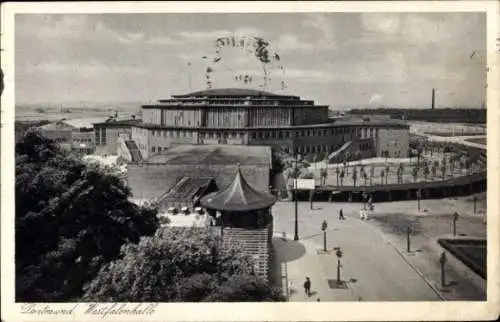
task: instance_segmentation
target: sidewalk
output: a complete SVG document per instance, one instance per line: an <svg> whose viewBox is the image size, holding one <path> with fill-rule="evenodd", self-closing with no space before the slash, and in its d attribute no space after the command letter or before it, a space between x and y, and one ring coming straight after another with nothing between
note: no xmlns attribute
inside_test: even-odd
<svg viewBox="0 0 500 322"><path fill-rule="evenodd" d="M336 279L335 271L328 275L324 273L324 264L321 263L324 256L336 256L333 254L318 255L317 250L319 247L314 243L310 241L294 241L290 239L283 240L281 235L275 234L273 241L273 245L275 252L275 265L280 265L282 276L282 284L283 294L287 297L289 301L302 302L316 302L318 298L322 301L355 301L357 300L349 288L341 289L331 289L326 281L329 279ZM312 283L311 292L311 296L307 297L304 291L303 284L306 277L310 278ZM288 261L286 257L298 247L304 253L298 258ZM288 292L288 282L292 282L292 292ZM287 236L294 236L288 233Z"/></svg>
<svg viewBox="0 0 500 322"><path fill-rule="evenodd" d="M341 259L341 280L345 281L346 288L335 288L337 265L337 258L334 252L325 254L321 252L321 244L322 234L295 242L291 240L284 241L278 238L273 241L276 257L276 264L281 265L282 276L285 293L291 301L315 301L319 297L323 301L435 301L440 299L436 293L426 282L400 255L394 248L383 239L381 234L358 219L351 218L337 225L343 227L332 227L328 232L327 250L331 250L335 247L340 247L344 253ZM306 276L311 278L313 295L309 299L304 295L303 284ZM292 281L293 287L298 291L291 294L286 294L286 286L288 281ZM332 289L327 280L331 280L333 288ZM292 257L286 258L290 252Z"/></svg>

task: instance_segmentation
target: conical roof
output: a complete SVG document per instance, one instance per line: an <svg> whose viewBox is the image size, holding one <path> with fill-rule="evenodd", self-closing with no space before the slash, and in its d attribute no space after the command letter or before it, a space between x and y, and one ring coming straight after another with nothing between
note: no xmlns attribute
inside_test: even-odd
<svg viewBox="0 0 500 322"><path fill-rule="evenodd" d="M276 197L269 193L257 191L251 187L243 177L239 166L234 180L230 186L223 191L209 194L205 196L201 199L201 205L206 208L227 211L247 211L267 208L273 205L276 201Z"/></svg>

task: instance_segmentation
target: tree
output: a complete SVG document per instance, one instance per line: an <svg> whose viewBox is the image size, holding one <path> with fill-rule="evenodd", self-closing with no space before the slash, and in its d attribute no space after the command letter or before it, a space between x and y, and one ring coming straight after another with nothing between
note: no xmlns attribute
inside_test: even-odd
<svg viewBox="0 0 500 322"><path fill-rule="evenodd" d="M285 166L285 163L284 163L282 158L278 150L277 152L276 148L272 148L272 172L275 174L280 173L284 170Z"/></svg>
<svg viewBox="0 0 500 322"><path fill-rule="evenodd" d="M300 174L300 169L297 167L290 167L285 170L285 174L287 177L288 178L297 179Z"/></svg>
<svg viewBox="0 0 500 322"><path fill-rule="evenodd" d="M387 164L385 168L386 184L388 183L388 177L390 169L390 166L388 165Z"/></svg>
<svg viewBox="0 0 500 322"><path fill-rule="evenodd" d="M360 150L358 148L355 153L355 157L357 161L358 159L358 164L359 166L362 156L362 154Z"/></svg>
<svg viewBox="0 0 500 322"><path fill-rule="evenodd" d="M141 236L153 234L157 227L156 209L139 207L128 201L130 191L121 179L115 176L110 169L85 164L60 150L55 142L46 138L37 131L29 130L16 145L16 216L15 221L16 233L15 237L16 267L16 301L65 301L81 297L82 287L96 275L102 265L115 259L119 254L120 247L125 243L137 242Z"/></svg>
<svg viewBox="0 0 500 322"><path fill-rule="evenodd" d="M382 156L385 157L385 163L387 163L389 155L389 151L388 150L384 150L383 152L382 150Z"/></svg>
<svg viewBox="0 0 500 322"><path fill-rule="evenodd" d="M400 163L397 170L398 174L397 172L398 179L398 183L402 183L403 181L404 167L403 163Z"/></svg>
<svg viewBox="0 0 500 322"><path fill-rule="evenodd" d="M464 165L466 170L466 174L471 174L472 160L469 158L467 158Z"/></svg>
<svg viewBox="0 0 500 322"><path fill-rule="evenodd" d="M337 187L339 184L339 178L340 170L338 165L337 164L336 171L336 175Z"/></svg>
<svg viewBox="0 0 500 322"><path fill-rule="evenodd" d="M423 170L423 174L425 179L426 182L427 180L427 179L430 173L429 169L429 165L426 163L425 162Z"/></svg>
<svg viewBox="0 0 500 322"><path fill-rule="evenodd" d="M325 185L326 183L326 179L328 175L328 173L327 168L322 168L324 167L320 168L320 172L321 184Z"/></svg>
<svg viewBox="0 0 500 322"><path fill-rule="evenodd" d="M357 171L356 167L353 168L352 177L354 186L356 186L357 175Z"/></svg>
<svg viewBox="0 0 500 322"><path fill-rule="evenodd" d="M220 301L276 301L283 300L277 289L267 285L254 274L254 264L252 258L244 252L238 243L227 247L220 247L219 239L208 229L194 228L165 228L158 230L154 236L142 238L138 244L128 244L122 248L122 257L106 265L86 288L84 300L89 301L137 302Z"/></svg>
<svg viewBox="0 0 500 322"><path fill-rule="evenodd" d="M419 144L417 147L417 164L421 164L420 163L422 152L422 146Z"/></svg>
<svg viewBox="0 0 500 322"><path fill-rule="evenodd" d="M383 184L383 180L385 175L384 170L383 168L380 173L381 179L381 184Z"/></svg>
<svg viewBox="0 0 500 322"><path fill-rule="evenodd" d="M416 182L418 175L418 167L416 166L414 166L412 170L412 174L414 182Z"/></svg>
<svg viewBox="0 0 500 322"><path fill-rule="evenodd" d="M375 167L373 164L372 167L370 169L370 185L372 185L372 181L374 176L375 176Z"/></svg>
<svg viewBox="0 0 500 322"><path fill-rule="evenodd" d="M439 161L435 160L437 161L434 161L432 168L432 173L435 178L437 175L437 170L439 167Z"/></svg>
<svg viewBox="0 0 500 322"><path fill-rule="evenodd" d="M340 185L343 186L343 181L345 174L344 169L342 169L340 173Z"/></svg>
<svg viewBox="0 0 500 322"><path fill-rule="evenodd" d="M349 171L349 167L347 165L348 161L349 163L351 159L351 154L348 150L345 155L344 164L344 168L346 169L346 173L347 177L349 174L348 169Z"/></svg>

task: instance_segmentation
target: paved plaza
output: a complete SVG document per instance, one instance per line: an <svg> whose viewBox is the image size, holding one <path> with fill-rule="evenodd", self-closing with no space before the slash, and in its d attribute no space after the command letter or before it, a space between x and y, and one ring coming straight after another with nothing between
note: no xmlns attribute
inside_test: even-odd
<svg viewBox="0 0 500 322"><path fill-rule="evenodd" d="M354 203L332 203L320 202L314 203L311 211L309 203L299 202L299 241L293 241L294 225L294 202L279 202L273 207L274 223L275 278L279 281L290 301L345 301L425 301L448 300L484 300L486 282L476 276L460 263L451 257L445 270L450 284L441 288L440 279L440 268L438 259L441 249L436 241L437 237L449 236L451 232L448 225L441 212L445 209L451 212L453 207L447 207L446 200L432 200L422 202L422 209L426 208L426 213L417 213L416 202L407 201L375 204L375 210L368 221L359 220L359 210L362 204ZM411 237L411 252L407 253L405 236L399 234L387 226L386 214L397 214L392 216L410 221L412 217L427 216L419 227L419 234ZM486 229L483 215L469 213L463 215L457 229L468 236L485 237ZM346 288L335 287L337 264L334 247L340 247L343 252L341 260L341 280L346 281ZM327 248L330 252L325 254L321 252L323 245L323 233L320 226L324 219L328 222L327 237ZM304 294L303 283L306 276L312 279L312 294L309 298ZM338 211L342 207L346 220L338 221ZM459 202L449 200L451 205L461 206L466 201ZM415 211L407 211L413 207ZM335 283L329 285L328 280ZM288 291L291 284L292 292ZM401 213L408 215L397 216Z"/></svg>

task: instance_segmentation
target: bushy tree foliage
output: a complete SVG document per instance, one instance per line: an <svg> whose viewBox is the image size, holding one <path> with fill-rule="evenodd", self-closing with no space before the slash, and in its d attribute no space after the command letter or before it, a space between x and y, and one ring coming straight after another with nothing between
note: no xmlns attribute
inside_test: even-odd
<svg viewBox="0 0 500 322"><path fill-rule="evenodd" d="M159 229L153 237L143 237L138 244L130 244L122 248L123 257L105 266L99 273L96 279L88 286L84 299L91 301L159 301L164 302L189 301L193 302L204 301L243 301L282 300L279 292L265 283L253 274L253 263L251 258L237 246L220 248L218 239L213 235L209 229L197 228L172 228Z"/></svg>
<svg viewBox="0 0 500 322"><path fill-rule="evenodd" d="M16 145L16 181L15 186L16 220L15 252L16 258L16 301L67 301L78 299L83 293L82 289L83 285L93 279L103 264L117 258L122 244L137 242L142 235L153 235L157 227L156 209L141 208L128 201L130 192L121 179L99 167L88 166L77 159L61 151L56 143L34 130L29 130Z"/></svg>

